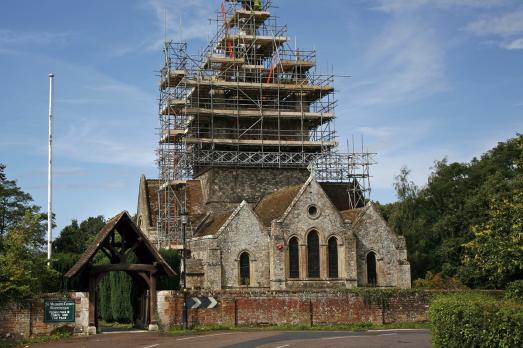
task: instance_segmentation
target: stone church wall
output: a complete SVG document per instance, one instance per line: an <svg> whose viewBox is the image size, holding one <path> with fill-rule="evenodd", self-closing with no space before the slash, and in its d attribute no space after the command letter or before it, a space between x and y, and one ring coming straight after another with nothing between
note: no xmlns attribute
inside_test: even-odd
<svg viewBox="0 0 523 348"><path fill-rule="evenodd" d="M258 168L214 168L199 175L196 179L201 180L203 191L203 196L207 209L217 212L226 211L236 208L238 204L244 200L250 203L256 203L264 196L269 193L276 191L284 187L301 184L306 181L310 174L307 170Z"/></svg>
<svg viewBox="0 0 523 348"><path fill-rule="evenodd" d="M312 180L282 222L273 224L274 243L284 243L285 249L279 249L274 246L272 252L277 264L288 265L288 242L294 236L299 239L300 279L289 279L288 270L281 266L274 270L274 283L273 288L277 289L278 284L283 284L283 278L287 284L279 289L295 289L315 287L351 287L356 286L356 245L349 224L344 222L318 183ZM313 230L317 231L320 239L320 280L328 280L328 260L327 245L329 238L334 237L338 240L338 278L332 279L330 283L326 282L319 282L315 279L307 279L307 235ZM311 216L307 210L314 205L317 210L317 216Z"/></svg>
<svg viewBox="0 0 523 348"><path fill-rule="evenodd" d="M358 251L357 259L358 265L358 286L364 286L368 284L367 277L367 269L366 258L369 252L375 252L376 258L377 286L384 287L391 287L410 288L410 266L407 260L407 256L406 245L404 237L394 234L373 206L368 206L365 213L356 224L355 231L357 235L358 245L357 249Z"/></svg>
<svg viewBox="0 0 523 348"><path fill-rule="evenodd" d="M249 254L250 266L250 287L269 288L269 269L268 236L263 230L261 225L252 211L246 204L239 208L238 212L224 229L218 237L218 243L222 251L222 288L236 288L240 287L239 280L239 258L241 253L246 252Z"/></svg>

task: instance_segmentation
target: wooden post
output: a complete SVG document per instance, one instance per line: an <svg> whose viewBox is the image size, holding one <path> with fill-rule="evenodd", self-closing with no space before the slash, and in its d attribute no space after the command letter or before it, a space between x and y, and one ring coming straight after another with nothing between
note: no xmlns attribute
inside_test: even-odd
<svg viewBox="0 0 523 348"><path fill-rule="evenodd" d="M89 277L89 318L88 333L89 335L96 334L96 282L97 274L90 274Z"/></svg>
<svg viewBox="0 0 523 348"><path fill-rule="evenodd" d="M150 275L150 318L149 331L157 331L158 329L157 310L157 301L156 280L156 276L154 272L151 272Z"/></svg>

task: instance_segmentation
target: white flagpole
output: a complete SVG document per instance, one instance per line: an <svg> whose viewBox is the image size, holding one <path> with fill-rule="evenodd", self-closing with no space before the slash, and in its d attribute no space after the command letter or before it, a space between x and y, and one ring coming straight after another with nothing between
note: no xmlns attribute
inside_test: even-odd
<svg viewBox="0 0 523 348"><path fill-rule="evenodd" d="M48 260L52 259L51 258L52 252L52 131L53 97L53 80L54 76L51 72L48 76L49 76L49 98L48 121L49 132L48 139L49 140L48 147L48 232L47 236L48 242Z"/></svg>

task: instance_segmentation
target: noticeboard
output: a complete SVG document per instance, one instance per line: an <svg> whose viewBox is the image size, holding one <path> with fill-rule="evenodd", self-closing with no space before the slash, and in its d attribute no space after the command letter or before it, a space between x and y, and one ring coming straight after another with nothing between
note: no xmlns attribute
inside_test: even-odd
<svg viewBox="0 0 523 348"><path fill-rule="evenodd" d="M71 300L44 300L44 323L52 323L75 322L75 301Z"/></svg>

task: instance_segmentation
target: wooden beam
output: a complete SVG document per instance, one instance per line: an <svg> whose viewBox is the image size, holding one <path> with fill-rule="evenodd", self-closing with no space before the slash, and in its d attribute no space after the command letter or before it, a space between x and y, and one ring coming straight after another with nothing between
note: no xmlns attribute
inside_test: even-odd
<svg viewBox="0 0 523 348"><path fill-rule="evenodd" d="M101 246L100 249L109 259L110 260L112 261L113 259L116 255L114 255L107 250L106 249L104 246Z"/></svg>
<svg viewBox="0 0 523 348"><path fill-rule="evenodd" d="M115 271L136 271L156 273L159 270L154 265L146 264L131 264L119 263L117 264L98 265L94 265L90 268L92 273L97 273Z"/></svg>
<svg viewBox="0 0 523 348"><path fill-rule="evenodd" d="M138 238L132 246L125 251L125 255L129 254L129 253L134 251L143 241L142 237Z"/></svg>

